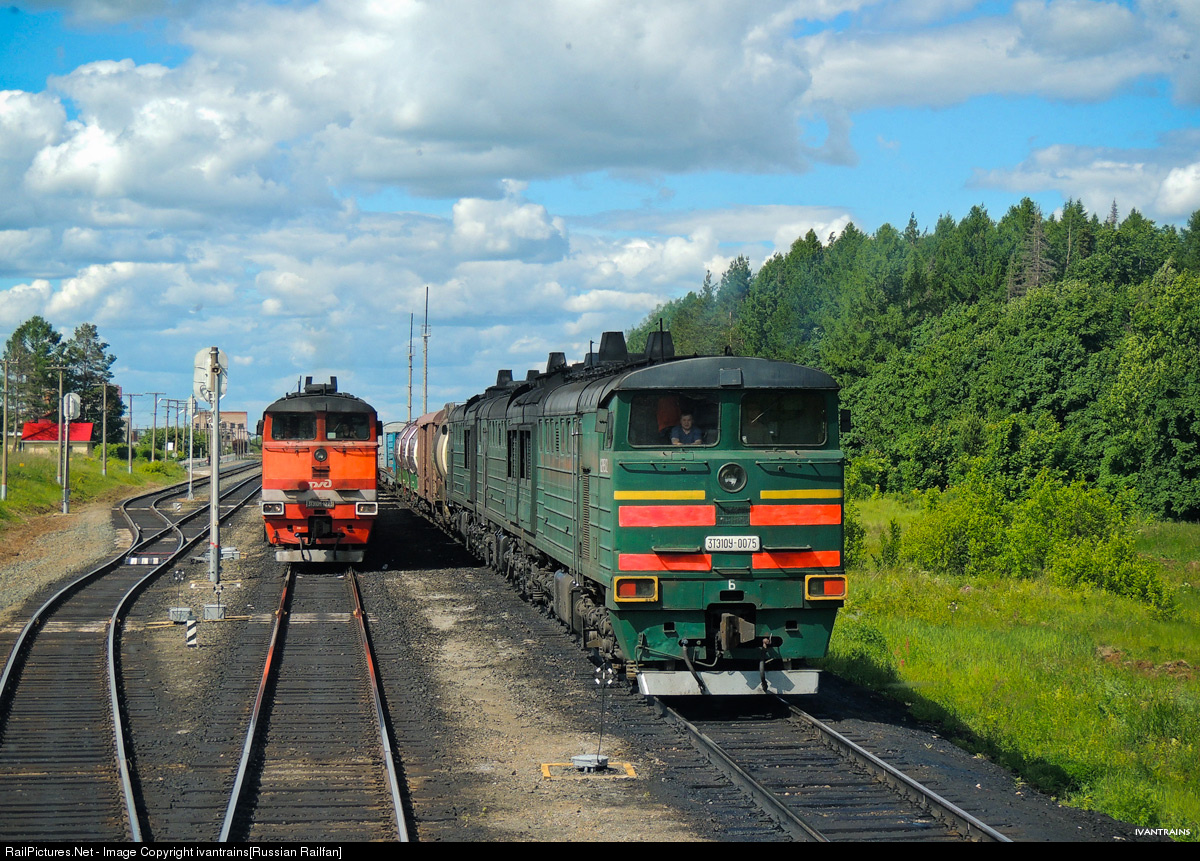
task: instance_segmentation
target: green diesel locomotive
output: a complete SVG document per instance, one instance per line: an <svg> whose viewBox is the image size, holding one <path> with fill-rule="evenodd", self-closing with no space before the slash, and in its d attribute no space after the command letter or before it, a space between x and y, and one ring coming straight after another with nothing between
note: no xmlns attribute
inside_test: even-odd
<svg viewBox="0 0 1200 861"><path fill-rule="evenodd" d="M546 606L600 658L621 665L646 695L804 694L816 692L818 673L805 662L825 656L835 618L846 596L843 537L843 456L838 443L843 424L836 381L822 371L787 363L737 356L674 357L669 332L653 333L645 354L628 354L622 333L614 332L581 364L567 365L562 353L552 353L545 371L518 382L502 370L495 386L440 415L436 427L425 426L429 462L439 475L418 485L429 488L420 502L533 601Z"/></svg>

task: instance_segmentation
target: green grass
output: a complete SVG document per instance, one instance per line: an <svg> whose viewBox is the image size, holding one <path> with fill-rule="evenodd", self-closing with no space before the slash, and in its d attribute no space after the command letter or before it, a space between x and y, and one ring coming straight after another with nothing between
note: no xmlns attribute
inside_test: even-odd
<svg viewBox="0 0 1200 861"><path fill-rule="evenodd" d="M1041 580L972 580L872 563L892 519L903 528L915 518L916 506L898 499L871 499L860 504L868 562L852 575L846 610L840 615L826 667L907 702L918 717L937 722L961 744L1014 770L1027 782L1074 805L1096 809L1137 825L1191 829L1191 840L1200 839L1200 602L1194 589L1200 552L1200 524L1147 524L1139 534L1138 552L1159 559L1178 594L1174 611L1168 616L1139 601L1086 587L1068 587Z"/></svg>
<svg viewBox="0 0 1200 861"><path fill-rule="evenodd" d="M186 470L175 464L134 459L132 475L128 472L127 463L109 458L107 476L101 474L100 458L73 454L70 463L70 508L98 499L115 498L140 487L165 485L186 479ZM6 501L0 501L0 537L7 527L36 515L61 511L63 490L57 479L57 465L55 455L29 452L15 453L10 451Z"/></svg>

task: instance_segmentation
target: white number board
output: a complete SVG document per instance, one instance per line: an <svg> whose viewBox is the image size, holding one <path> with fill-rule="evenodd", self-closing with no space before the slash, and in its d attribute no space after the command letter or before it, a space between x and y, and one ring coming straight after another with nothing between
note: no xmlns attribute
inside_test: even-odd
<svg viewBox="0 0 1200 861"><path fill-rule="evenodd" d="M723 535L719 536L705 536L705 551L710 552L758 552L761 546L759 536L734 536Z"/></svg>

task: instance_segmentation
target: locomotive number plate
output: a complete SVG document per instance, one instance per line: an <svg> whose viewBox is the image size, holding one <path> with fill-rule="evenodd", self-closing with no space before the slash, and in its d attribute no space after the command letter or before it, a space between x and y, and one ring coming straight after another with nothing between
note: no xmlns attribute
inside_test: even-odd
<svg viewBox="0 0 1200 861"><path fill-rule="evenodd" d="M333 500L317 498L306 501L306 506L311 509L331 509L335 507L335 503Z"/></svg>
<svg viewBox="0 0 1200 861"><path fill-rule="evenodd" d="M723 535L719 536L705 536L705 551L710 552L758 552L760 548L760 536L732 536Z"/></svg>

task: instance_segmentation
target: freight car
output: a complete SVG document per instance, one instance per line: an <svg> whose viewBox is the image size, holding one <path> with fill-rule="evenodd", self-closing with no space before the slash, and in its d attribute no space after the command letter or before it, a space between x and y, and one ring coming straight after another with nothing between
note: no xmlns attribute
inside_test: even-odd
<svg viewBox="0 0 1200 861"><path fill-rule="evenodd" d="M260 430L263 441L263 485L261 506L266 540L276 547L276 560L295 562L361 562L377 513L377 450L382 430L375 411L365 400L337 391L336 376L327 383L314 384L309 376L302 390L287 394L267 407Z"/></svg>
<svg viewBox="0 0 1200 861"><path fill-rule="evenodd" d="M843 561L843 457L838 441L846 419L838 408L838 385L822 371L787 363L737 356L675 358L669 331L653 333L645 354L628 354L622 333L613 332L582 363L568 366L562 353L550 353L546 373L533 372L522 382L502 370L494 387L425 424L426 438L439 440L431 458L412 467L419 483L422 467L438 474L417 487L421 504L533 601L546 607L602 659L621 666L645 695L815 693L818 673L805 662L825 655L836 615L847 593Z"/></svg>
<svg viewBox="0 0 1200 861"><path fill-rule="evenodd" d="M396 461L397 439L407 426L404 422L393 421L383 425L381 436L381 444L378 450L378 469L379 483L390 489L394 489L399 474Z"/></svg>

